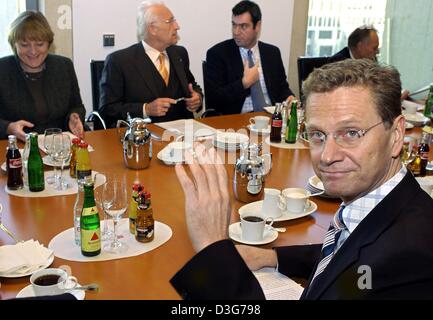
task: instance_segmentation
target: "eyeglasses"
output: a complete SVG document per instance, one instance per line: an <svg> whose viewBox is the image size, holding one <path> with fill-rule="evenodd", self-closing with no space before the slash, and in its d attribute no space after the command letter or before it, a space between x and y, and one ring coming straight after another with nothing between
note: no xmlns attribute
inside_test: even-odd
<svg viewBox="0 0 433 320"><path fill-rule="evenodd" d="M310 147L317 148L322 147L325 143L329 135L331 135L339 146L345 148L353 148L359 145L361 138L367 134L370 130L379 125L383 123L383 120L366 129L348 129L338 130L332 133L327 134L321 131L317 130L307 131L301 134L303 138L309 141Z"/></svg>

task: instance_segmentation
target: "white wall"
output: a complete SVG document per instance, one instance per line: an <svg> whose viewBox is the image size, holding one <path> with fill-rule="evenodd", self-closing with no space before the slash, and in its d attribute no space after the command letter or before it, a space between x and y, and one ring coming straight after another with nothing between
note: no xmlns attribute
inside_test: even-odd
<svg viewBox="0 0 433 320"><path fill-rule="evenodd" d="M135 25L136 9L142 0L73 0L73 45L74 61L83 100L88 112L92 110L90 71L89 63L91 59L103 60L110 53L136 43L136 29ZM231 9L239 0L164 0L165 4L171 9L181 28L179 32L180 38L179 44L186 47L189 53L191 65L191 70L199 84L203 87L201 61L205 58L207 49L220 41L231 38ZM260 5L262 12L262 31L261 40L277 45L281 50L285 66L288 66L292 27L293 8L294 0L261 0L256 2ZM115 33L115 47L106 48L102 47L102 37L104 33Z"/></svg>

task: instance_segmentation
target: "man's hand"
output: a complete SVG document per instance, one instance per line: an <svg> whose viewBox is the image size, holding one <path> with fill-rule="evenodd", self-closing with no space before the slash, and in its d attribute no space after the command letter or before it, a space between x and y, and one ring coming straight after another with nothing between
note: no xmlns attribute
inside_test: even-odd
<svg viewBox="0 0 433 320"><path fill-rule="evenodd" d="M25 141L25 135L24 128L27 127L31 128L35 125L25 120L20 120L18 121L9 123L9 124L7 128L7 134L10 135L15 135L19 140L24 141Z"/></svg>
<svg viewBox="0 0 433 320"><path fill-rule="evenodd" d="M84 137L84 129L83 124L78 114L76 113L71 113L68 124L69 129L72 133L73 134L79 138L83 139Z"/></svg>
<svg viewBox="0 0 433 320"><path fill-rule="evenodd" d="M252 67L250 68L247 60L244 60L244 71L243 75L242 82L244 89L250 88L254 83L258 82L260 77L258 67L259 69L259 64L257 63Z"/></svg>
<svg viewBox="0 0 433 320"><path fill-rule="evenodd" d="M195 149L197 160L192 158L192 154L187 154L186 159L192 175L192 179L188 176L182 164L175 165L176 173L185 195L185 208L186 222L192 244L197 253L214 242L228 238L228 228L231 212L231 206L228 188L228 182L227 173L222 162L212 147L208 152L202 144L198 144Z"/></svg>
<svg viewBox="0 0 433 320"><path fill-rule="evenodd" d="M295 96L292 95L290 96L286 99L286 102L289 107L289 111L290 111L290 107L293 100L297 100ZM299 109L299 104L298 107Z"/></svg>
<svg viewBox="0 0 433 320"><path fill-rule="evenodd" d="M195 112L202 104L201 98L200 94L193 90L193 87L191 83L188 86L188 87L190 94L191 97L185 99L186 106L188 111L193 112Z"/></svg>
<svg viewBox="0 0 433 320"><path fill-rule="evenodd" d="M277 256L274 250L270 249L265 249L242 245L236 245L236 248L239 253L251 271L258 270L265 267L277 267Z"/></svg>
<svg viewBox="0 0 433 320"><path fill-rule="evenodd" d="M169 98L159 98L149 103L148 102L145 106L145 111L148 117L149 116L154 116L156 117L165 116L172 104L176 104L176 100Z"/></svg>

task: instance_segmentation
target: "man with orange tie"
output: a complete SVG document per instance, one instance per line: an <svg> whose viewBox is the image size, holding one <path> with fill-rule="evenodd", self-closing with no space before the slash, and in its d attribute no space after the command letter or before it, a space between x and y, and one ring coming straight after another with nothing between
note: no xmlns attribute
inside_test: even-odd
<svg viewBox="0 0 433 320"><path fill-rule="evenodd" d="M189 68L189 58L185 47L177 46L179 25L170 10L164 4L145 1L139 6L137 20L137 34L140 42L127 48L115 52L107 56L100 83L100 113L111 128L118 119L126 119L128 111L131 117L150 117L154 123L179 119L193 118L193 113L201 108L203 94Z"/></svg>

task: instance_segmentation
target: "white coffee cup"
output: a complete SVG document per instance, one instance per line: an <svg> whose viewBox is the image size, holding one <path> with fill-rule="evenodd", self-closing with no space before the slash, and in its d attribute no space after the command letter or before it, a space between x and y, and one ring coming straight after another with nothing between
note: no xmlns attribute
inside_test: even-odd
<svg viewBox="0 0 433 320"><path fill-rule="evenodd" d="M307 190L303 188L287 188L282 191L283 196L285 197L286 205L286 210L290 212L296 213L300 213L305 211L307 207L308 201L309 198L311 193Z"/></svg>
<svg viewBox="0 0 433 320"><path fill-rule="evenodd" d="M420 185L423 190L432 197L433 197L433 177L427 176L429 177L417 177L416 179L417 181Z"/></svg>
<svg viewBox="0 0 433 320"><path fill-rule="evenodd" d="M191 144L181 141L177 141L171 143L167 146L169 153L170 158L174 161L180 162L185 160L185 152L189 149L191 149Z"/></svg>
<svg viewBox="0 0 433 320"><path fill-rule="evenodd" d="M35 295L35 296L56 295L61 294L76 287L78 283L76 278L72 276L68 276L67 272L65 270L57 268L50 268L46 269L43 269L33 273L30 279Z"/></svg>
<svg viewBox="0 0 433 320"><path fill-rule="evenodd" d="M262 241L264 236L265 226L272 226L274 219L271 217L264 218L257 215L253 213L246 213L241 216L241 223L242 237L241 235L242 240L254 242Z"/></svg>
<svg viewBox="0 0 433 320"><path fill-rule="evenodd" d="M276 189L266 188L264 190L264 199L261 214L262 217L268 217L277 218L281 216L286 207L285 201L281 194L280 190Z"/></svg>
<svg viewBox="0 0 433 320"><path fill-rule="evenodd" d="M256 129L259 130L267 129L269 124L270 118L266 116L256 116L249 119L250 124Z"/></svg>

